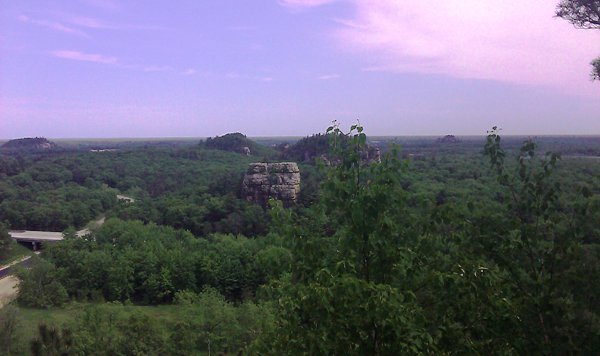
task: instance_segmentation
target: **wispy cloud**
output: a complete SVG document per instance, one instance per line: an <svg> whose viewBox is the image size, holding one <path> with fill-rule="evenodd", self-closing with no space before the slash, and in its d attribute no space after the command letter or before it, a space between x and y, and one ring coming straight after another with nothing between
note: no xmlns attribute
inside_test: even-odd
<svg viewBox="0 0 600 356"><path fill-rule="evenodd" d="M91 62L103 64L117 64L117 58L109 56L98 54L89 54L71 50L58 50L50 52L51 55L58 58L66 59L70 60Z"/></svg>
<svg viewBox="0 0 600 356"><path fill-rule="evenodd" d="M58 22L43 20L34 19L24 15L21 15L18 17L19 21L30 24L47 28L57 31L74 35L80 36L87 37L86 33L80 30L68 26Z"/></svg>
<svg viewBox="0 0 600 356"><path fill-rule="evenodd" d="M340 75L336 74L324 74L326 75L322 75L316 78L318 80L330 80L339 79L340 77Z"/></svg>
<svg viewBox="0 0 600 356"><path fill-rule="evenodd" d="M67 21L74 25L87 28L94 29L117 29L117 26L110 25L98 19L88 17L80 16L69 16Z"/></svg>
<svg viewBox="0 0 600 356"><path fill-rule="evenodd" d="M165 72L180 73L187 76L196 75L198 72L194 69L190 68L183 70L166 65L154 65L130 63L124 62L119 60L115 57L100 54L84 53L80 51L72 50L57 50L49 52L51 56L58 58L70 60L96 63L106 65L110 65L117 68L150 73L156 73ZM233 73L226 76L229 78L237 78L237 74Z"/></svg>
<svg viewBox="0 0 600 356"><path fill-rule="evenodd" d="M106 21L96 18L84 16L67 14L63 14L64 21L74 26L80 27L88 29L99 30L167 30L169 29L164 27L158 26L147 25L131 24L119 24Z"/></svg>
<svg viewBox="0 0 600 356"><path fill-rule="evenodd" d="M321 6L335 2L340 0L280 0L278 1L280 5L292 8L307 8Z"/></svg>
<svg viewBox="0 0 600 356"><path fill-rule="evenodd" d="M343 47L363 56L370 64L366 70L371 71L413 72L439 74L462 78L489 79L523 84L537 84L559 86L590 86L587 74L589 61L600 52L600 33L588 31L576 31L567 22L554 18L554 3L546 0L514 1L500 2L496 0L447 0L442 2L435 0L407 1L387 0L372 1L365 0L354 0L355 16L348 19L338 20L339 26L335 33Z"/></svg>

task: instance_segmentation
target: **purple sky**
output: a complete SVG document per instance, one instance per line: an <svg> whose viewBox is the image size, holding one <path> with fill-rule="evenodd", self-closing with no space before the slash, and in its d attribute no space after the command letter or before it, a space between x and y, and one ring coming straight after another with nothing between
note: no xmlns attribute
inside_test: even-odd
<svg viewBox="0 0 600 356"><path fill-rule="evenodd" d="M576 29L566 21L552 17L557 0L278 0L194 0L160 1L78 0L62 1L5 1L0 4L0 139L30 136L62 137L201 137L239 131L251 136L302 135L323 132L334 118L348 128L358 117L369 135L404 135L483 134L496 124L507 134L600 134L600 82L589 80L590 61L600 54L600 31Z"/></svg>

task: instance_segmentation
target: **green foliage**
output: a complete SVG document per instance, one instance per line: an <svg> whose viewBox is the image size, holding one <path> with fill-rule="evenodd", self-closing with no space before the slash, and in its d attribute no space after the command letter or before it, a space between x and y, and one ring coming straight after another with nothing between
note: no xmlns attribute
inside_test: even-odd
<svg viewBox="0 0 600 356"><path fill-rule="evenodd" d="M326 155L329 151L329 134L319 134L321 133L306 137L304 137L292 145L286 144L282 147L280 147L284 159L300 162L314 163L315 159L323 155Z"/></svg>
<svg viewBox="0 0 600 356"><path fill-rule="evenodd" d="M44 248L42 265L22 273L22 304L46 307L71 299L98 302L76 316L60 317L71 336L64 338L61 332L46 332L69 341L69 352L80 354L197 354L212 353L289 354L591 354L600 347L599 329L600 259L600 168L590 156L599 153L595 139L543 138L536 143L518 138L500 138L496 129L489 133L484 150L488 157L481 156L482 139L466 139L451 145L441 145L419 138L400 151L395 147L386 150L380 162L368 158L367 136L358 124L345 134L335 125L323 136L331 141L331 150L319 166L302 166L303 182L300 205L287 210L277 201L266 211L235 197L238 182L250 159L242 155L196 147L183 149L146 148L103 154L70 153L44 156L0 157L0 215L11 222L50 224L55 213L52 201L62 201L74 211L86 211L68 192L105 192L112 200L117 190L136 197L134 204L106 200L96 207L110 210L105 225L82 238L72 237ZM551 147L559 148L564 156L536 153ZM86 216L68 213L60 226ZM51 313L47 310L30 310L26 313ZM64 315L64 309L53 309L53 313ZM90 201L79 196L84 207Z"/></svg>
<svg viewBox="0 0 600 356"><path fill-rule="evenodd" d="M18 271L17 276L20 280L18 297L17 300L21 305L43 308L62 305L68 298L67 293L63 285L61 284L59 272L53 264L42 259L32 257L30 268Z"/></svg>
<svg viewBox="0 0 600 356"><path fill-rule="evenodd" d="M411 352L416 353L431 349L432 338L425 328L426 324L412 292L405 293L391 283L396 280L396 271L408 268L410 262L405 259L405 241L399 234L401 229L404 196L398 183L404 166L397 158L395 148L378 163L369 163L363 160L362 153L366 146L366 137L361 126L355 125L347 135L334 125L328 130L332 143L332 157L340 157L329 169L321 190L321 209L326 220L312 218L312 226L320 222L337 227L331 236L322 235L325 231L285 227L290 221L299 219L280 209L274 209L274 220L282 233L292 234L294 261L291 280L283 279L273 292L278 296L277 326L273 335L266 335L257 342L256 346L261 352L296 354L391 354Z"/></svg>
<svg viewBox="0 0 600 356"><path fill-rule="evenodd" d="M122 327L123 332L122 333L123 340L120 349L126 353L132 355L159 355L164 354L166 346L166 342L159 327L155 321L144 315L140 315L132 314L126 322L126 327Z"/></svg>
<svg viewBox="0 0 600 356"><path fill-rule="evenodd" d="M237 132L238 133L229 133L222 136L217 136L213 138L207 138L205 142L201 143L201 146L210 149L220 150L256 156L269 157L274 156L274 151L251 140L241 133Z"/></svg>
<svg viewBox="0 0 600 356"><path fill-rule="evenodd" d="M73 345L72 331L67 328L59 330L43 323L39 325L38 332L38 337L31 341L31 354L35 356L58 356L74 354Z"/></svg>
<svg viewBox="0 0 600 356"><path fill-rule="evenodd" d="M268 305L261 305L248 302L235 306L224 299L215 289L206 288L199 294L188 292L178 292L176 299L183 316L176 324L170 339L172 347L171 352L175 354L189 354L205 349L209 354L213 352L240 352L247 349L251 342L259 336L271 321L271 311Z"/></svg>
<svg viewBox="0 0 600 356"><path fill-rule="evenodd" d="M146 307L123 305L116 303L88 304L70 304L67 310L35 311L36 318L32 318L30 309L21 310L21 314L27 315L27 319L19 321L23 324L34 324L36 327L32 342L26 334L12 334L23 338L14 342L13 354L24 353L23 344L35 344L37 349L42 350L39 354L52 354L60 349L67 354L86 355L183 355L237 353L246 353L250 344L266 330L270 330L272 323L272 312L269 304L260 304L249 302L238 304L229 303L215 290L209 288L199 294L187 291L176 293L176 305L156 307ZM51 313L63 313L69 317L52 321L48 318Z"/></svg>
<svg viewBox="0 0 600 356"><path fill-rule="evenodd" d="M360 155L367 138L357 124L347 135L334 125L330 130L334 157L338 157L328 169L321 191L321 202L308 211L293 212L276 205L272 210L274 230L292 241L292 273L264 288L265 297L277 301L276 327L256 341L257 353L318 354L342 354L455 353L462 354L566 353L570 350L586 353L594 349L598 341L593 330L599 324L595 304L582 301L595 295L591 288L574 289L584 275L595 275L600 269L594 260L597 249L582 245L583 240L597 235L597 223L590 224L596 213L589 201L576 194L574 204L564 203L561 181L555 177L559 156L550 152L541 158L535 155L536 145L527 139L516 155L516 165L504 162L514 153L503 150L496 128L489 134L485 150L493 169L496 183L482 174L468 173L473 181L484 177L489 187L481 192L491 198L486 204L454 200L452 195L469 196L444 188L453 186L442 184L429 187L430 196L415 196L414 187L419 183L406 164L398 160L399 153L392 148L380 163L367 163ZM461 172L444 157L431 163L449 169L437 179L441 184ZM585 269L577 262L586 260Z"/></svg>
<svg viewBox="0 0 600 356"><path fill-rule="evenodd" d="M250 203L238 198L242 176L252 158L232 153L192 147L183 149L154 148L105 152L60 152L42 155L24 154L15 157L0 155L0 221L6 221L15 229L63 231L70 226L81 227L102 213L124 219L140 220L186 229L201 237L216 232L253 236L264 233L268 223L264 211ZM120 191L137 199L135 203L128 203L117 200L116 196Z"/></svg>
<svg viewBox="0 0 600 356"><path fill-rule="evenodd" d="M18 320L18 310L15 306L11 305L7 305L0 309L0 350L3 354L7 355L11 354L11 351L16 343L16 331L19 325Z"/></svg>
<svg viewBox="0 0 600 356"><path fill-rule="evenodd" d="M57 266L60 272L60 281L70 297L83 300L132 301L148 304L170 303L178 291L187 290L199 293L206 285L214 287L229 300L241 300L254 294L259 285L289 270L291 258L289 251L283 247L267 245L266 240L215 234L208 240L194 238L189 232L152 224L145 225L140 222L127 222L110 218L102 227L90 235L83 238L64 240L60 243L48 247L44 254L45 258Z"/></svg>
<svg viewBox="0 0 600 356"><path fill-rule="evenodd" d="M14 239L10 235L8 230L4 224L0 223L0 261L6 260L11 254L15 246Z"/></svg>
<svg viewBox="0 0 600 356"><path fill-rule="evenodd" d="M308 283L297 284L284 281L279 287L282 295L278 301L278 316L275 329L258 340L255 346L257 352L267 354L337 354L366 355L422 353L430 349L432 339L425 329L419 308L414 302L414 298L410 293L406 294L389 285L368 282L353 275L331 275L323 269L314 280Z"/></svg>
<svg viewBox="0 0 600 356"><path fill-rule="evenodd" d="M529 140L525 141L520 150L514 172L510 172L504 162L505 154L500 145L501 140L495 127L489 134L485 151L497 173L498 180L507 190L507 210L502 222L502 228L486 232L481 241L483 253L505 270L510 279L514 294L513 301L518 307L522 335L526 335L520 346L527 352L563 353L581 346L584 353L586 346L576 340L582 336L577 329L582 328L591 333L597 322L574 324L573 316L592 312L586 306L572 302L576 291L564 288L572 277L571 272L581 266L577 258L577 252L587 231L573 222L590 218L590 211L564 204L560 199L561 187L553 176L559 156L553 153L548 153L540 159L535 153L536 144Z"/></svg>
<svg viewBox="0 0 600 356"><path fill-rule="evenodd" d="M361 126L353 125L349 134L345 134L337 127L332 127L328 130L332 136L332 156L341 158L329 170L322 188L322 200L325 212L333 224L340 227L336 233L341 241L340 254L344 259L336 262L350 273L356 273L368 282L372 281L383 283L390 281L388 274L399 256L398 249L402 244L398 237L403 222L397 219L403 215L404 197L399 181L405 165L398 160L398 152L395 147L383 157L381 163L372 163L364 162L362 155L366 147L366 137Z"/></svg>

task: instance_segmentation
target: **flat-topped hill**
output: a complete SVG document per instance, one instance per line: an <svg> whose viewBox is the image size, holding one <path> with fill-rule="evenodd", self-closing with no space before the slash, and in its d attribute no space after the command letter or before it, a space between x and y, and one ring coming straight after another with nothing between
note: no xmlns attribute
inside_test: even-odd
<svg viewBox="0 0 600 356"><path fill-rule="evenodd" d="M56 148L56 144L43 137L37 137L33 138L26 138L14 139L7 142L0 147L1 149L15 151L19 150L28 151L43 151L50 150Z"/></svg>
<svg viewBox="0 0 600 356"><path fill-rule="evenodd" d="M250 156L261 155L274 155L274 151L249 139L246 135L238 132L234 133L228 133L222 136L217 136L213 138L207 138L202 144L205 148L212 149L234 152Z"/></svg>

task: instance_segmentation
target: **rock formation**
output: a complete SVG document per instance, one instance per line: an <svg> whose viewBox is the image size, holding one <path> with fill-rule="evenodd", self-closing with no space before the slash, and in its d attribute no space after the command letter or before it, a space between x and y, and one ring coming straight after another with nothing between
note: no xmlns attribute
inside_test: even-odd
<svg viewBox="0 0 600 356"><path fill-rule="evenodd" d="M248 156L251 155L257 146L257 144L248 138L244 135L240 133L229 133L222 136L217 136L213 138L208 138L204 144L206 148L233 152L243 154Z"/></svg>
<svg viewBox="0 0 600 356"><path fill-rule="evenodd" d="M279 163L251 163L244 177L242 185L242 192L243 196L246 200L256 202L265 206L270 198L281 200L285 206L289 206L296 202L300 189L300 172L296 162L283 162Z"/></svg>
<svg viewBox="0 0 600 356"><path fill-rule="evenodd" d="M446 135L446 136L439 138L436 141L436 143L441 144L450 144L459 143L462 141L453 135Z"/></svg>
<svg viewBox="0 0 600 356"><path fill-rule="evenodd" d="M336 157L331 157L330 146L330 134L318 134L303 138L292 145L285 143L275 147L280 151L282 159L308 163L315 163L315 159L319 158L327 163L339 161ZM361 157L364 163L381 162L381 153L378 147L369 144L361 150ZM349 137L342 134L339 138L342 146L347 145Z"/></svg>
<svg viewBox="0 0 600 356"><path fill-rule="evenodd" d="M42 137L37 137L33 138L25 138L10 140L0 147L4 150L10 150L15 151L19 150L26 151L44 151L51 150L56 148L56 144Z"/></svg>

